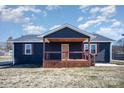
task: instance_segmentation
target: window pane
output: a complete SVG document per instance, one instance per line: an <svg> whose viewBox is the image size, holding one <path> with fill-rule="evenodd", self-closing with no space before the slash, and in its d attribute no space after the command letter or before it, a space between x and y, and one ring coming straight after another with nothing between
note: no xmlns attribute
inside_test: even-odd
<svg viewBox="0 0 124 93"><path fill-rule="evenodd" d="M26 53L29 53L27 54L31 53L31 50L30 49L26 49Z"/></svg>
<svg viewBox="0 0 124 93"><path fill-rule="evenodd" d="M96 49L95 51L96 48L96 45L91 45L91 53L95 53Z"/></svg>
<svg viewBox="0 0 124 93"><path fill-rule="evenodd" d="M88 52L88 44L84 44L84 51L87 52Z"/></svg>
<svg viewBox="0 0 124 93"><path fill-rule="evenodd" d="M32 46L28 44L27 46L26 44L26 49L30 49L31 47Z"/></svg>

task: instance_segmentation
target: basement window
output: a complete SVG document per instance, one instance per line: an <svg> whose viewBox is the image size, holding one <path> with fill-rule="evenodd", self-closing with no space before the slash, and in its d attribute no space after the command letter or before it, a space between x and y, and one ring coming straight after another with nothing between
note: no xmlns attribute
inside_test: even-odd
<svg viewBox="0 0 124 93"><path fill-rule="evenodd" d="M32 55L32 44L25 44L25 55Z"/></svg>

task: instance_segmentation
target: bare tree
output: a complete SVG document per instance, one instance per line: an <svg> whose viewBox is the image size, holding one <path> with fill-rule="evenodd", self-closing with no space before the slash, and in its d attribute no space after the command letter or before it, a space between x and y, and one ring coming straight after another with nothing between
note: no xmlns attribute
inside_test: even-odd
<svg viewBox="0 0 124 93"><path fill-rule="evenodd" d="M7 39L6 50L7 51L12 50L12 42L13 38L11 36Z"/></svg>

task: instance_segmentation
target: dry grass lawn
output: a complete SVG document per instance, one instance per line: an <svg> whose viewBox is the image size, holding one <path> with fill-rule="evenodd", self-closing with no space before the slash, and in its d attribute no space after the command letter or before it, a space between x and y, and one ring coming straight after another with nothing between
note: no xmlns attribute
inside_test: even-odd
<svg viewBox="0 0 124 93"><path fill-rule="evenodd" d="M12 57L10 56L0 56L0 61L12 60Z"/></svg>
<svg viewBox="0 0 124 93"><path fill-rule="evenodd" d="M31 87L29 88L40 87L48 87L53 88L58 87L63 88L68 88L72 87L79 88L85 88L83 87L94 88L92 87L99 88L120 87L124 88L124 67L96 67L78 68L44 68L22 68L19 66L15 66L17 67L8 68L4 68L0 69L0 87L9 88L7 87L13 88L17 87L20 88L27 87L25 88Z"/></svg>
<svg viewBox="0 0 124 93"><path fill-rule="evenodd" d="M117 61L119 60L115 60L111 63L113 64L120 65L124 65L124 60L121 60Z"/></svg>

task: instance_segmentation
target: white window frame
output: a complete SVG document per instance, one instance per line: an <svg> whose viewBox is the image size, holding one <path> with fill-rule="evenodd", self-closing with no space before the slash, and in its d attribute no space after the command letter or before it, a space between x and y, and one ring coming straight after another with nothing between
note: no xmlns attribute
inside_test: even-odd
<svg viewBox="0 0 124 93"><path fill-rule="evenodd" d="M95 45L95 53L92 53L93 54L97 54L97 44L90 44L90 49L91 49L91 46L94 45ZM90 51L91 54L91 50Z"/></svg>
<svg viewBox="0 0 124 93"><path fill-rule="evenodd" d="M25 55L32 55L32 44L25 44L24 51L25 49ZM27 46L31 46L28 48L30 49L30 53L28 53L26 52L27 48Z"/></svg>
<svg viewBox="0 0 124 93"><path fill-rule="evenodd" d="M94 45L95 45L95 54L97 54L97 44L90 44L90 54L91 52L91 46ZM85 49L86 51L85 46L85 45L89 45L88 44L84 44L84 51L86 52ZM92 54L94 54L93 52Z"/></svg>
<svg viewBox="0 0 124 93"><path fill-rule="evenodd" d="M84 52L86 52L86 50L85 45L89 46L87 45L89 44L84 44Z"/></svg>

